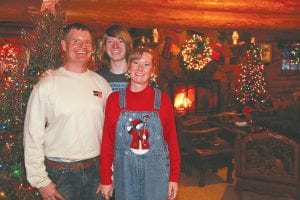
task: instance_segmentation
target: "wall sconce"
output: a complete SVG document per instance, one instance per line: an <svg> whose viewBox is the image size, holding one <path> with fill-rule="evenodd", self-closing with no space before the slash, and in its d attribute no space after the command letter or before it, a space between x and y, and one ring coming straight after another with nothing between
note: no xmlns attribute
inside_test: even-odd
<svg viewBox="0 0 300 200"><path fill-rule="evenodd" d="M159 38L158 37L158 31L155 27L152 32L153 36L153 41L154 43L158 43Z"/></svg>
<svg viewBox="0 0 300 200"><path fill-rule="evenodd" d="M238 44L239 36L238 32L237 31L233 31L232 37L233 45L237 45Z"/></svg>
<svg viewBox="0 0 300 200"><path fill-rule="evenodd" d="M142 36L141 39L141 44L145 44L146 40L145 41L145 36Z"/></svg>

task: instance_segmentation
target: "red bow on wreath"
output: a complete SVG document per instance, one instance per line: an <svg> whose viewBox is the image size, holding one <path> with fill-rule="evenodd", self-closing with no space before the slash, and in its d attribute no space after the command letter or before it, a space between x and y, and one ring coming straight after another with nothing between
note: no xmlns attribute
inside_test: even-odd
<svg viewBox="0 0 300 200"><path fill-rule="evenodd" d="M220 60L222 51L222 45L221 43L217 43L215 44L214 44L212 52L212 59L218 61Z"/></svg>

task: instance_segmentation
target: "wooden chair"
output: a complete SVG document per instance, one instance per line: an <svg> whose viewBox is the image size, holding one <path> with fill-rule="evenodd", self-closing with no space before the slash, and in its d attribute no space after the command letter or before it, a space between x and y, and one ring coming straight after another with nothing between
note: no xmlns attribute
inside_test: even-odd
<svg viewBox="0 0 300 200"><path fill-rule="evenodd" d="M185 173L185 175L190 176L192 175L191 164L191 156L188 150L188 146L189 146L187 139L183 133L183 129L182 118L181 118L178 116L175 117L176 123L177 135L179 146L180 155L181 161L181 171Z"/></svg>
<svg viewBox="0 0 300 200"><path fill-rule="evenodd" d="M198 124L198 126L190 127L183 127L183 133L187 140L188 146L186 147L193 165L199 169L200 178L199 179L199 186L205 186L205 175L208 169L213 169L215 172L218 168L227 167L227 177L226 181L229 183L233 183L232 171L233 173L233 165L232 160L234 156L234 150L233 145L229 143L223 139L219 136L220 128L214 127L209 127L208 123L201 122L205 124Z"/></svg>

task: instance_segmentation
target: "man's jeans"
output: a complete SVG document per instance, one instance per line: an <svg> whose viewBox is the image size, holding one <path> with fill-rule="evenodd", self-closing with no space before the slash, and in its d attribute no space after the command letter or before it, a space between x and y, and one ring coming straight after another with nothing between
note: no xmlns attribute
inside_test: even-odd
<svg viewBox="0 0 300 200"><path fill-rule="evenodd" d="M86 169L57 169L47 166L46 169L48 173L49 178L56 184L58 192L67 200L101 200L102 198L101 193L97 194L96 193L97 188L100 182L99 173L99 162L97 161L94 165Z"/></svg>

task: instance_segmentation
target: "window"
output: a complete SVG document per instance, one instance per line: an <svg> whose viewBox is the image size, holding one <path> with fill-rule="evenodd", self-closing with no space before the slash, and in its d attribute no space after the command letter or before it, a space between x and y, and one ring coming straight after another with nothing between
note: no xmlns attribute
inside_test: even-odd
<svg viewBox="0 0 300 200"><path fill-rule="evenodd" d="M300 43L298 42L292 42L294 43L287 44L283 46L282 51L282 70L285 71L300 71L300 58L299 60L300 54Z"/></svg>

